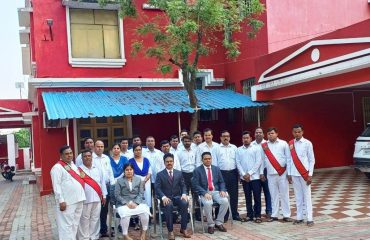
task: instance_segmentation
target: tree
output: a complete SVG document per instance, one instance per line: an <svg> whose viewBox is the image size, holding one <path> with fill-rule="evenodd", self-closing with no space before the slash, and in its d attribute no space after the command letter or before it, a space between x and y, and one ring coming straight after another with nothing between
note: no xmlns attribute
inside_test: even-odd
<svg viewBox="0 0 370 240"><path fill-rule="evenodd" d="M31 147L30 146L30 130L25 128L24 128L14 133L15 135L16 140L18 143L19 148Z"/></svg>
<svg viewBox="0 0 370 240"><path fill-rule="evenodd" d="M239 46L240 42L233 38L233 33L242 31L243 24L246 24L248 29L247 33L248 37L254 37L259 30L263 25L262 21L258 20L258 16L264 11L264 5L258 0L149 0L148 3L154 7L158 8L163 11L155 18L143 24L136 29L139 39L132 43L132 53L137 54L142 51L146 56L158 59L158 70L164 74L172 72L174 66L181 69L185 89L189 96L189 101L190 105L195 111L192 115L190 128L190 132L194 132L198 126L198 100L195 94L196 75L198 71L199 58L210 54L215 51L215 47L218 42L222 42L223 47L226 49L226 54L229 59L235 59L240 55ZM122 17L135 17L137 14L135 0L116 0L120 5L120 12ZM98 0L102 5L107 4L112 2L112 0ZM145 41L148 36L153 38L152 41Z"/></svg>

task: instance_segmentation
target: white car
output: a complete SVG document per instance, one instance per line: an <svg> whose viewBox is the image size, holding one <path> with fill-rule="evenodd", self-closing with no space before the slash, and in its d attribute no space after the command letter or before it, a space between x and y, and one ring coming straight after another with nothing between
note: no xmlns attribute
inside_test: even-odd
<svg viewBox="0 0 370 240"><path fill-rule="evenodd" d="M356 140L354 154L353 156L354 160L354 166L362 172L370 179L370 123L368 123L366 128L362 133Z"/></svg>

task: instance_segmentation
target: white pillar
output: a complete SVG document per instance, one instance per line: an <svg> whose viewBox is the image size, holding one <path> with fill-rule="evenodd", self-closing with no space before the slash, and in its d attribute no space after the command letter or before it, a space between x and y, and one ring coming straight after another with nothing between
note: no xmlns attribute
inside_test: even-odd
<svg viewBox="0 0 370 240"><path fill-rule="evenodd" d="M22 148L23 150L24 165L24 169L27 170L31 169L30 162L30 156L29 151L30 153L30 148Z"/></svg>
<svg viewBox="0 0 370 240"><path fill-rule="evenodd" d="M7 144L8 158L8 162L9 166L16 166L16 146L14 134L8 134L7 137Z"/></svg>

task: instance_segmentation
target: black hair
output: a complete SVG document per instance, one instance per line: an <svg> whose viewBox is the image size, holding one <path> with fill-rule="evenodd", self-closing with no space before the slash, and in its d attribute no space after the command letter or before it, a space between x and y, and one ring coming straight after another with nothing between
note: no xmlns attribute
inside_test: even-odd
<svg viewBox="0 0 370 240"><path fill-rule="evenodd" d="M60 147L59 152L61 155L63 154L66 149L70 149L72 148L68 145L64 145Z"/></svg>
<svg viewBox="0 0 370 240"><path fill-rule="evenodd" d="M171 157L174 161L174 155L171 153L166 153L165 155L164 153L163 160L165 163L165 159L169 157Z"/></svg>
<svg viewBox="0 0 370 240"><path fill-rule="evenodd" d="M162 140L160 143L160 145L161 147L166 144L169 144L169 141L167 140Z"/></svg>
<svg viewBox="0 0 370 240"><path fill-rule="evenodd" d="M259 126L255 128L255 131L259 129L261 129L263 133L263 128Z"/></svg>
<svg viewBox="0 0 370 240"><path fill-rule="evenodd" d="M176 135L172 135L170 138L170 140L177 139L178 139L180 138Z"/></svg>
<svg viewBox="0 0 370 240"><path fill-rule="evenodd" d="M302 124L297 124L299 123L295 124L294 124L292 128L294 129L297 128L301 128L303 131L303 127Z"/></svg>
<svg viewBox="0 0 370 240"><path fill-rule="evenodd" d="M121 143L123 141L129 141L129 138L125 137L121 139L120 142Z"/></svg>
<svg viewBox="0 0 370 240"><path fill-rule="evenodd" d="M190 132L186 129L182 129L180 132L180 133L184 132L188 133Z"/></svg>
<svg viewBox="0 0 370 240"><path fill-rule="evenodd" d="M207 128L203 130L203 134L205 134L205 133L210 131L213 136L213 130L209 128Z"/></svg>
<svg viewBox="0 0 370 240"><path fill-rule="evenodd" d="M85 153L90 152L92 155L92 150L88 149L83 149L81 152L82 157Z"/></svg>
<svg viewBox="0 0 370 240"><path fill-rule="evenodd" d="M141 149L142 148L141 144L133 144L132 147L133 152L139 145Z"/></svg>
<svg viewBox="0 0 370 240"><path fill-rule="evenodd" d="M111 148L112 150L116 145L121 149L120 143L114 143Z"/></svg>
<svg viewBox="0 0 370 240"><path fill-rule="evenodd" d="M250 136L251 136L251 132L249 131L243 131L242 134L242 136L248 134Z"/></svg>
<svg viewBox="0 0 370 240"><path fill-rule="evenodd" d="M276 131L274 132L278 133L278 131L276 127L269 127L267 130L267 132Z"/></svg>
<svg viewBox="0 0 370 240"><path fill-rule="evenodd" d="M185 138L186 139L187 139L191 141L193 139L189 138L191 137L187 135L183 137L182 140L183 142Z"/></svg>
<svg viewBox="0 0 370 240"><path fill-rule="evenodd" d="M87 140L91 139L93 142L94 144L94 142L93 138L89 137L85 137L87 138L84 138L84 142L85 144Z"/></svg>
<svg viewBox="0 0 370 240"><path fill-rule="evenodd" d="M198 134L202 135L201 134L201 132L197 130L193 133L193 137Z"/></svg>
<svg viewBox="0 0 370 240"><path fill-rule="evenodd" d="M201 156L201 157L203 161L203 157L206 155L212 156L210 152L203 152Z"/></svg>
<svg viewBox="0 0 370 240"><path fill-rule="evenodd" d="M231 133L227 130L222 130L220 135L222 136L223 133L229 133L229 134Z"/></svg>
<svg viewBox="0 0 370 240"><path fill-rule="evenodd" d="M123 169L125 171L127 167L132 167L130 168L134 169L134 165L132 163L128 162L129 163L124 164Z"/></svg>

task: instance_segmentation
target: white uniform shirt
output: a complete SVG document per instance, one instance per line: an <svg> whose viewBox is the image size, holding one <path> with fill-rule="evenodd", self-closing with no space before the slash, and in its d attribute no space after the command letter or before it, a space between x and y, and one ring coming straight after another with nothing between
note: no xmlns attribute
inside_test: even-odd
<svg viewBox="0 0 370 240"><path fill-rule="evenodd" d="M170 153L174 155L180 150L178 147L175 149L171 146L170 149Z"/></svg>
<svg viewBox="0 0 370 240"><path fill-rule="evenodd" d="M142 155L148 159L150 163L152 173L151 178L151 182L154 183L155 183L155 181L157 173L165 168L164 163L162 156L162 152L159 150L154 148L153 151L152 151L147 148L143 148L142 151Z"/></svg>
<svg viewBox="0 0 370 240"><path fill-rule="evenodd" d="M309 171L309 176L312 176L314 168L315 160L312 143L308 140L302 137L301 139L297 141L298 140L294 139L294 146L299 159L302 163L304 165L305 169ZM295 176L301 176L301 175L296 168L295 164L294 163L292 159L290 162L290 172L288 172L288 175Z"/></svg>
<svg viewBox="0 0 370 240"><path fill-rule="evenodd" d="M202 142L204 143L199 144L197 148L196 161L198 163L202 163L202 159L201 155L205 152L210 152L212 157L212 164L217 161L215 151L218 146L219 148L219 144L213 141L210 147L206 142Z"/></svg>
<svg viewBox="0 0 370 240"><path fill-rule="evenodd" d="M188 173L192 173L196 167L200 165L200 163L197 163L196 160L196 153L191 147L188 151L187 149L183 148L177 153L177 157L179 161L181 167L181 171Z"/></svg>
<svg viewBox="0 0 370 240"><path fill-rule="evenodd" d="M83 164L82 157L82 153L81 153L76 157L75 161L75 165L78 167L82 165Z"/></svg>
<svg viewBox="0 0 370 240"><path fill-rule="evenodd" d="M177 154L175 154L171 153L174 155L174 161L173 168L177 170L181 171L181 167ZM164 163L163 156L165 155L162 151L161 154L161 159L163 162L163 166L164 168L158 171L158 172L164 170L165 166Z"/></svg>
<svg viewBox="0 0 370 240"><path fill-rule="evenodd" d="M177 147L177 150L181 150L185 149L185 148L182 142L180 142ZM192 142L191 145L191 149L195 150L197 146L196 144Z"/></svg>
<svg viewBox="0 0 370 240"><path fill-rule="evenodd" d="M251 144L247 147L243 145L237 149L236 158L237 166L240 176L242 180L244 175L249 174L251 180L255 180L260 179L260 174L263 174L261 149L257 146Z"/></svg>
<svg viewBox="0 0 370 240"><path fill-rule="evenodd" d="M106 184L111 183L109 184L113 185L115 184L115 180L113 172L110 161L110 159L107 155L103 154L102 153L101 157L97 156L94 152L93 154L93 165L94 165L102 170L105 181Z"/></svg>
<svg viewBox="0 0 370 240"><path fill-rule="evenodd" d="M120 155L123 156L125 156L128 160L134 157L134 155L132 149L130 150L125 151L127 152L123 152L121 151Z"/></svg>
<svg viewBox="0 0 370 240"><path fill-rule="evenodd" d="M98 183L102 191L102 194L104 198L105 198L107 194L107 190L102 170L98 168L93 165L90 169L85 166L86 165L81 165L80 168L88 175ZM95 202L99 202L101 201L99 196L97 193L89 184L85 183L85 191L86 199L84 203L86 204Z"/></svg>
<svg viewBox="0 0 370 240"><path fill-rule="evenodd" d="M53 189L57 203L58 204L66 201L67 206L77 203L86 199L84 190L81 184L77 180L73 178L61 164L57 163L52 168L50 173L51 175ZM76 165L72 161L69 165L71 169L75 171L79 175L81 175Z"/></svg>
<svg viewBox="0 0 370 240"><path fill-rule="evenodd" d="M220 170L228 171L233 170L237 168L236 159L236 154L237 148L235 145L231 144L225 145L221 143L217 149L216 147L214 151L215 155L215 160L212 161L212 163L220 168Z"/></svg>
<svg viewBox="0 0 370 240"><path fill-rule="evenodd" d="M290 160L290 152L289 147L286 141L277 138L275 142L273 142L267 141L267 144L271 152L275 157L281 167L287 167L287 173L291 172L290 171L290 164L288 164ZM267 173L270 175L274 174L278 174L277 172L268 159L265 153L264 156L264 165L267 169Z"/></svg>

